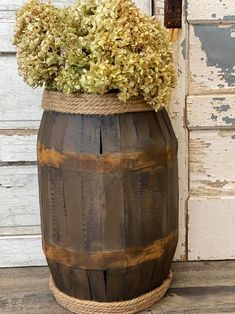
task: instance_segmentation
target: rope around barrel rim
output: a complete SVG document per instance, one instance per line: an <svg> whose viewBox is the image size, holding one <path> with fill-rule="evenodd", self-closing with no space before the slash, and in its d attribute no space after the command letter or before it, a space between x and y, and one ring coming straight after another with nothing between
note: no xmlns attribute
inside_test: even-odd
<svg viewBox="0 0 235 314"><path fill-rule="evenodd" d="M46 111L54 111L63 113L80 114L92 114L105 115L132 112L150 111L154 109L147 104L142 97L133 97L129 101L123 102L119 100L116 93L107 93L103 95L93 94L82 94L78 93L74 94L66 94L56 91L44 90L42 101L42 108Z"/></svg>
<svg viewBox="0 0 235 314"><path fill-rule="evenodd" d="M162 284L162 285L155 289L151 291L136 298L130 300L117 302L102 302L82 300L71 297L60 291L56 286L51 276L49 286L55 298L59 304L73 313L86 314L132 314L137 313L146 309L152 306L164 296L168 289L170 285L172 278L172 272L170 271L169 275Z"/></svg>

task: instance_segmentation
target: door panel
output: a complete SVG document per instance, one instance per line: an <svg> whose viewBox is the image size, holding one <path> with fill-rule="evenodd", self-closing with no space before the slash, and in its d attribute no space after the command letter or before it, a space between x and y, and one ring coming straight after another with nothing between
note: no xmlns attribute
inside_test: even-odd
<svg viewBox="0 0 235 314"><path fill-rule="evenodd" d="M188 0L187 11L187 17L189 24L189 59L188 84L189 88L187 102L187 123L190 131L189 150L189 174L190 196L188 203L188 254L189 260L231 259L235 257L235 248L234 244L235 238L235 178L234 174L235 156L235 27L235 4L233 0Z"/></svg>

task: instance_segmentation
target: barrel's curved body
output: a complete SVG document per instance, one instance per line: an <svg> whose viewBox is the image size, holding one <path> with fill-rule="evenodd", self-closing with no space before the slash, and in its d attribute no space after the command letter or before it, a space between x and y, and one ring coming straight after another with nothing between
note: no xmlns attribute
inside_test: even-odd
<svg viewBox="0 0 235 314"><path fill-rule="evenodd" d="M169 273L177 243L178 227L178 186L177 163L177 142L166 110L162 109L156 113L154 111L108 115L85 115L44 112L38 136L38 162L43 248L56 286L67 295L84 300L111 301L129 300L143 294L160 286Z"/></svg>

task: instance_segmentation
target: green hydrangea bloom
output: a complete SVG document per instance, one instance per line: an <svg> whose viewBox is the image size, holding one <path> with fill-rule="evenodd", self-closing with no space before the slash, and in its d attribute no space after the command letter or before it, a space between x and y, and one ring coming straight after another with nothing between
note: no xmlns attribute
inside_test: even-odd
<svg viewBox="0 0 235 314"><path fill-rule="evenodd" d="M26 83L33 87L41 86L66 93L81 92L103 94L113 90L117 91L120 99L126 101L133 96L141 96L156 109L164 105L175 83L175 73L171 48L166 29L162 27L158 21L141 13L137 7L129 0L78 0L70 7L63 9L56 8L51 4L47 4L39 0L32 0L21 8L17 15L17 19L14 38L14 44L16 44L19 69L19 73L23 76Z"/></svg>

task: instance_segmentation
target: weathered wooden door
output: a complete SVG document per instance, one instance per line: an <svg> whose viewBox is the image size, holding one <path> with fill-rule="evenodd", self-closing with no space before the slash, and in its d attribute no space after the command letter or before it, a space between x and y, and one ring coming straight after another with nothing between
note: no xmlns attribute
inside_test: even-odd
<svg viewBox="0 0 235 314"><path fill-rule="evenodd" d="M189 131L189 158L190 196L188 206L188 256L190 260L203 259L231 259L235 257L235 134L235 0L188 0L187 9L188 33L188 87L187 110L187 120Z"/></svg>
<svg viewBox="0 0 235 314"><path fill-rule="evenodd" d="M186 23L175 43L175 57L177 58L179 79L177 88L171 102L170 111L179 141L179 169L181 224L181 232L177 258L181 257L192 260L235 259L235 119L235 4L233 0L187 0L184 4L184 19ZM162 15L164 1L156 0L156 13ZM184 214L185 214L185 227L184 229ZM185 244L183 241L185 234ZM186 250L184 255L184 246Z"/></svg>

